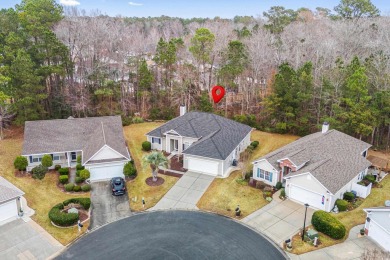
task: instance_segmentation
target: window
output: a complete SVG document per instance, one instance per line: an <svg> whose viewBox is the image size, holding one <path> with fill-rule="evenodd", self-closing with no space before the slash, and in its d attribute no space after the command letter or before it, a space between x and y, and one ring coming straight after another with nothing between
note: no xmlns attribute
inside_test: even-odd
<svg viewBox="0 0 390 260"><path fill-rule="evenodd" d="M257 170L257 178L263 179L268 181L271 182L272 182L272 172L269 172L259 168Z"/></svg>
<svg viewBox="0 0 390 260"><path fill-rule="evenodd" d="M71 152L71 159L72 161L76 161L77 157L76 152Z"/></svg>
<svg viewBox="0 0 390 260"><path fill-rule="evenodd" d="M33 156L32 158L32 162L35 162L33 163L37 162L41 162L42 160L42 156Z"/></svg>
<svg viewBox="0 0 390 260"><path fill-rule="evenodd" d="M53 161L57 161L61 160L61 155L59 154L53 154Z"/></svg>
<svg viewBox="0 0 390 260"><path fill-rule="evenodd" d="M158 138L152 137L152 143L156 143L161 144L161 138Z"/></svg>

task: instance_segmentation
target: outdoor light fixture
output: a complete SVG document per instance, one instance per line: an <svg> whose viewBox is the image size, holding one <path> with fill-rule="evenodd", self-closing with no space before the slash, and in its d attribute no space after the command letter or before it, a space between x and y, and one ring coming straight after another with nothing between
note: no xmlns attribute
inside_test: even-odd
<svg viewBox="0 0 390 260"><path fill-rule="evenodd" d="M305 224L306 220L307 209L309 206L309 204L307 203L304 204L305 208L305 214L303 226L302 237L302 241L304 241L305 228Z"/></svg>

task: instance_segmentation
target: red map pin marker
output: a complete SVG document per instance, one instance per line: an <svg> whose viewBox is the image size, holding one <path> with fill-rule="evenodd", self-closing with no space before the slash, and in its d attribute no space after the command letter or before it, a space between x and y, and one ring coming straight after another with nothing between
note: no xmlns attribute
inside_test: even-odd
<svg viewBox="0 0 390 260"><path fill-rule="evenodd" d="M212 95L214 102L214 103L218 103L223 98L225 93L225 89L221 86L214 86L212 89Z"/></svg>

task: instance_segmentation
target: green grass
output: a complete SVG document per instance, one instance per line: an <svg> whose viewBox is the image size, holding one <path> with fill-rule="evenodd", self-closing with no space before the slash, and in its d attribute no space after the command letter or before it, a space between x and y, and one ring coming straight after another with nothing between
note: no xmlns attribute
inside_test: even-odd
<svg viewBox="0 0 390 260"><path fill-rule="evenodd" d="M53 206L67 199L74 197L89 197L89 194L79 195L72 195L66 194L59 190L56 185L58 178L56 174L52 173L48 173L43 180L36 180L29 177L15 177L15 172L13 162L16 156L20 155L23 141L23 134L21 128L14 128L9 137L4 140L0 140L0 175L25 192L24 196L26 199L29 207L35 210L36 214L31 217L34 220L62 244L67 245L79 235L77 227L73 228L62 229L52 226L48 217L48 213ZM83 228L83 233L88 227L88 223L86 223Z"/></svg>
<svg viewBox="0 0 390 260"><path fill-rule="evenodd" d="M142 123L138 124L133 124L124 128L125 137L128 143L131 155L134 160L137 170L137 177L132 181L127 183L127 187L130 198L130 206L133 211L140 211L145 209L142 206L142 197L144 197L146 203L145 208L146 209L153 207L165 194L176 182L179 178L158 174L166 181L160 186L154 187L148 186L145 182L146 178L151 177L151 170L149 166L143 165L142 158L147 153L143 151L141 146L142 142L146 141L146 137L145 134L163 124L161 123ZM135 202L131 199L137 197L137 201Z"/></svg>

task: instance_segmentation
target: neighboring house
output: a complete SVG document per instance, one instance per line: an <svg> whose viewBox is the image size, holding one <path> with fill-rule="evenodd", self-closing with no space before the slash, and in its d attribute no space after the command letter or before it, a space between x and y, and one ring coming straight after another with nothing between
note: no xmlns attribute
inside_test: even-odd
<svg viewBox="0 0 390 260"><path fill-rule="evenodd" d="M374 240L386 250L390 252L390 207L377 207L375 208L368 208L364 210L367 214L366 222L364 227L366 235Z"/></svg>
<svg viewBox="0 0 390 260"><path fill-rule="evenodd" d="M301 138L262 157L253 162L253 177L255 180L262 181L270 185L275 186L277 182L283 182L285 187L286 195L291 199L299 202L303 204L307 203L312 207L330 212L331 211L337 199L342 199L345 192L352 190L352 186L364 178L371 163L366 159L367 151L371 145L336 130L328 130L329 125L324 123L322 131Z"/></svg>
<svg viewBox="0 0 390 260"><path fill-rule="evenodd" d="M90 181L96 181L107 180L113 177L123 176L123 165L130 160L130 155L123 134L121 116L107 116L105 117L73 118L52 120L28 121L25 123L24 140L22 155L27 157L29 164L26 170L30 171L34 167L40 164L43 155L50 154L53 159L53 165L60 165L63 167L75 167L77 156L81 154L82 160L82 165L91 172Z"/></svg>
<svg viewBox="0 0 390 260"><path fill-rule="evenodd" d="M2 177L0 177L0 224L18 218L19 214L22 209L21 201L20 199L25 193L19 189Z"/></svg>
<svg viewBox="0 0 390 260"><path fill-rule="evenodd" d="M148 139L152 144L152 149L158 150L181 155L183 153L183 167L191 171L203 173L210 175L226 177L232 165L234 160L238 160L241 152L245 150L250 143L251 127L214 114L201 112L192 112L186 113L181 107L181 116L174 119L146 134Z"/></svg>

